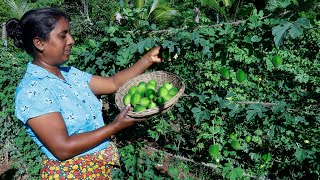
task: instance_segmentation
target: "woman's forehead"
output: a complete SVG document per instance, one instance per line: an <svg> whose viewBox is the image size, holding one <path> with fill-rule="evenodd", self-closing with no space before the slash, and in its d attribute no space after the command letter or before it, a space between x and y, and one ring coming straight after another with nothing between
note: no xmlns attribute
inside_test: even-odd
<svg viewBox="0 0 320 180"><path fill-rule="evenodd" d="M57 22L53 30L63 31L68 30L69 30L69 21L65 18L60 18Z"/></svg>

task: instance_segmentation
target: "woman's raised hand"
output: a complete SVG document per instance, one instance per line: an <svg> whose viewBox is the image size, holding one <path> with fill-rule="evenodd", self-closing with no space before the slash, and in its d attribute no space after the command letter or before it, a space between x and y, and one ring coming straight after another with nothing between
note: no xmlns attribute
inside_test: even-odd
<svg viewBox="0 0 320 180"><path fill-rule="evenodd" d="M142 57L147 59L152 63L160 63L162 60L160 55L159 55L161 47L162 46L156 46L158 47L154 47L147 52L147 53Z"/></svg>

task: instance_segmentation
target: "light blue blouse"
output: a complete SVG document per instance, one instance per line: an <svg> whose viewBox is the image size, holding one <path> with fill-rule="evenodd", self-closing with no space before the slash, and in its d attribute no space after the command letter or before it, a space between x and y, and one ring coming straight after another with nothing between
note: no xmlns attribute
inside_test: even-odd
<svg viewBox="0 0 320 180"><path fill-rule="evenodd" d="M22 80L19 84L16 90L15 101L15 114L18 119L24 123L27 132L30 136L48 157L53 160L57 160L56 158L39 139L27 124L27 121L31 118L43 115L52 112L57 112L61 113L67 128L68 134L71 135L91 131L103 126L104 126L101 103L91 90L89 85L92 75L72 67L60 67L62 73L65 79L65 81L61 79L39 66L32 64L30 61L27 65L27 70ZM103 143L79 155L89 154L103 150L109 145L109 139L106 139Z"/></svg>

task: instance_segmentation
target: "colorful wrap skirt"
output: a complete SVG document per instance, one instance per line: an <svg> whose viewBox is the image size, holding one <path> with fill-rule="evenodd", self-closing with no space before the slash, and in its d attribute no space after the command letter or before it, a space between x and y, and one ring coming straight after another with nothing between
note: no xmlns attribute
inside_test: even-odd
<svg viewBox="0 0 320 180"><path fill-rule="evenodd" d="M43 159L43 163L42 168L40 173L42 180L65 180L69 179L76 180L97 180L101 179L106 180L111 179L111 172L113 168L119 166L119 156L118 151L115 145L110 142L110 146L107 148L99 152L69 159L65 161L59 161L51 160L45 157Z"/></svg>

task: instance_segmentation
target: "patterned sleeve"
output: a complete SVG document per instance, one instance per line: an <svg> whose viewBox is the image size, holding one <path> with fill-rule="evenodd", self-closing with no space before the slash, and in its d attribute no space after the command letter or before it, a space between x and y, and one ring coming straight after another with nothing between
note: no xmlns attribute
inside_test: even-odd
<svg viewBox="0 0 320 180"><path fill-rule="evenodd" d="M34 83L34 84L26 86L27 87L18 87L15 99L15 111L16 117L20 120L25 124L29 119L49 113L54 112L60 112L60 107L55 94L51 92L50 91L45 85L41 85L41 83Z"/></svg>
<svg viewBox="0 0 320 180"><path fill-rule="evenodd" d="M76 77L74 77L76 81L81 81L87 83L85 84L89 84L89 83L92 77L92 74L82 71L74 67L71 68L71 73Z"/></svg>

